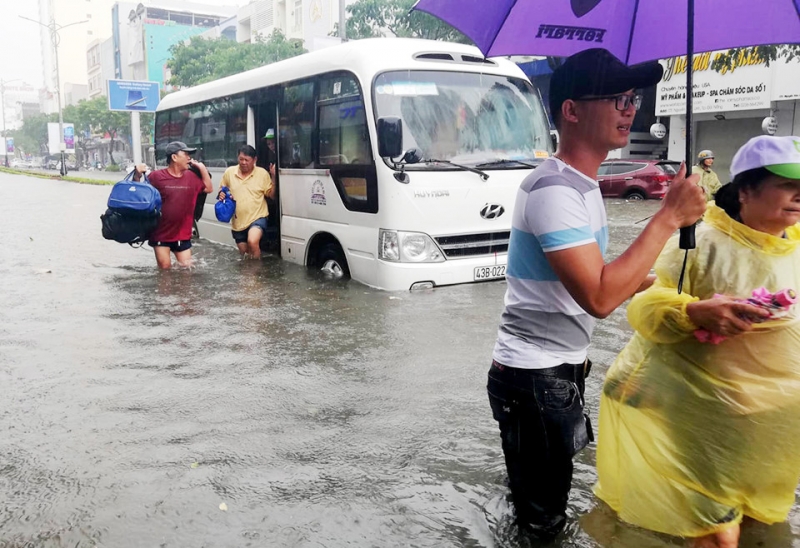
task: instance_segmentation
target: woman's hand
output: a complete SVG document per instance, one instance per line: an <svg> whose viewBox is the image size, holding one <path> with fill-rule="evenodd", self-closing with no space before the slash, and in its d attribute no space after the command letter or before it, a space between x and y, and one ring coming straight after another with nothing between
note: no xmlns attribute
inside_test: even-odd
<svg viewBox="0 0 800 548"><path fill-rule="evenodd" d="M731 337L752 330L752 324L766 319L770 316L769 312L761 307L735 300L729 297L716 297L687 304L686 309L687 314L692 322L699 327L713 333L727 337Z"/></svg>
<svg viewBox="0 0 800 548"><path fill-rule="evenodd" d="M649 274L636 290L635 293L639 293L648 289L654 284L657 278L655 274Z"/></svg>

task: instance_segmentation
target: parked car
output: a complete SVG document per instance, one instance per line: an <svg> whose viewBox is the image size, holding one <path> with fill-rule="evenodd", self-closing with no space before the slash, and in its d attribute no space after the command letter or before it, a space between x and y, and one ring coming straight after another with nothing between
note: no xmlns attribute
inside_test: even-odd
<svg viewBox="0 0 800 548"><path fill-rule="evenodd" d="M628 159L621 160L608 160L602 163L598 173L598 182L603 196L624 198L629 200L662 199L666 193L670 183L677 173L680 167L680 162L672 161Z"/></svg>

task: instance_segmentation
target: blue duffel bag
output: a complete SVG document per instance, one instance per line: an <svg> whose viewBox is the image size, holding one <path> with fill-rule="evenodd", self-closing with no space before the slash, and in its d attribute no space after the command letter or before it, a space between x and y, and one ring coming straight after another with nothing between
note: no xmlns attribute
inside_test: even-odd
<svg viewBox="0 0 800 548"><path fill-rule="evenodd" d="M143 183L132 180L133 170L124 179L113 186L107 203L108 209L101 217L102 225L102 234L104 238L122 243L127 243L132 245L143 244L158 224L161 214L162 201L159 191L150 184L145 175Z"/></svg>

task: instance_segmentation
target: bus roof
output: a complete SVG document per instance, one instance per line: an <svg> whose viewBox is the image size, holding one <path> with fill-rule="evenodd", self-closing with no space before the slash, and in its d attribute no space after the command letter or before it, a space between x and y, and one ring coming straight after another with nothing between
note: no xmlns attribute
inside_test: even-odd
<svg viewBox="0 0 800 548"><path fill-rule="evenodd" d="M349 70L360 76L376 74L382 71L397 69L432 70L497 73L525 78L524 74L513 62L503 59L485 59L475 46L439 41L404 38L373 38L353 41L302 55L166 95L161 101L157 109L159 111L197 103L307 77L326 72L338 70Z"/></svg>

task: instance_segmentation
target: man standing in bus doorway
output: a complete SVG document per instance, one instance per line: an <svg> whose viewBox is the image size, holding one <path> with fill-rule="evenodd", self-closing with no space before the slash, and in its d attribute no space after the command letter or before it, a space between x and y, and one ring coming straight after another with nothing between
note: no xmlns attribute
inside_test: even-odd
<svg viewBox="0 0 800 548"><path fill-rule="evenodd" d="M266 233L268 212L266 198L274 199L274 186L267 170L256 165L257 157L256 151L251 145L243 145L238 150L238 165L229 167L224 173L221 180L221 187L227 187L236 203L235 213L231 221L232 235L241 255L255 259L259 259L261 255L260 243L262 236Z"/></svg>
<svg viewBox="0 0 800 548"><path fill-rule="evenodd" d="M199 194L213 192L213 187L210 175L205 165L190 157L197 149L189 148L184 142L174 141L166 146L167 168L153 171L149 175L149 182L161 193L162 203L162 215L156 228L150 236L149 245L153 247L158 267L162 269L171 269L171 251L180 266L191 266L192 232L195 206ZM147 170L146 164L140 164L135 167L133 178L138 182Z"/></svg>
<svg viewBox="0 0 800 548"><path fill-rule="evenodd" d="M276 144L275 137L275 132L273 128L269 128L264 137L266 144L266 152L265 150L266 158L266 168L269 173L272 180L275 181L275 173L277 162Z"/></svg>
<svg viewBox="0 0 800 548"><path fill-rule="evenodd" d="M698 163L693 168L692 173L700 176L699 186L705 191L707 201L712 201L715 194L722 186L717 174L711 169L714 162L715 154L710 150L703 150L698 155Z"/></svg>
<svg viewBox="0 0 800 548"><path fill-rule="evenodd" d="M587 352L596 318L604 318L635 293L653 283L648 273L669 237L680 227L693 224L704 212L706 201L694 175L686 179L686 166L682 166L658 212L636 240L620 257L606 265L604 258L608 240L606 213L596 175L609 151L627 146L633 120L642 100L635 90L654 85L661 79L663 68L656 62L629 68L603 49L593 49L573 55L551 75L550 106L555 125L562 136L557 151L522 182L514 209L509 248L505 304L488 378L488 394L494 418L498 421L518 527L538 539L553 539L564 527L573 470L572 458L594 438L588 416L584 414L584 381L591 367Z"/></svg>

